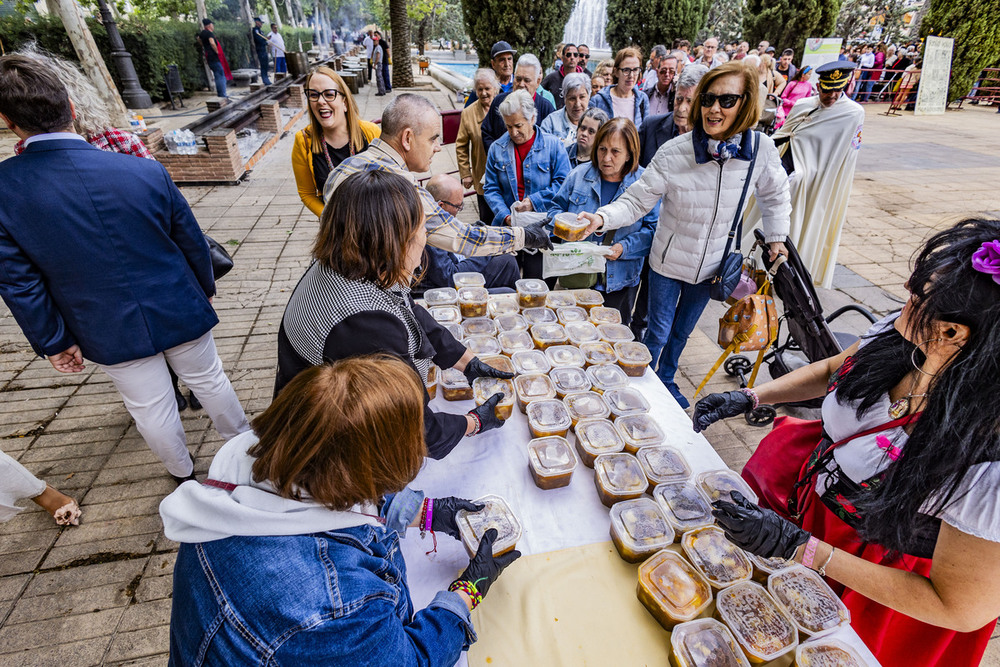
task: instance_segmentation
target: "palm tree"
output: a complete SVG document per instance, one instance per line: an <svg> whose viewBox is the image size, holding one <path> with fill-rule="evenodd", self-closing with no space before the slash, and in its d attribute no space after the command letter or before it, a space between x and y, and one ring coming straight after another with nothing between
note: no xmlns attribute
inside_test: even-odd
<svg viewBox="0 0 1000 667"><path fill-rule="evenodd" d="M405 88L413 86L412 67L410 63L410 46L409 19L407 13L407 0L389 0L390 26L392 34L392 57L394 65L392 73L392 81L393 87Z"/></svg>

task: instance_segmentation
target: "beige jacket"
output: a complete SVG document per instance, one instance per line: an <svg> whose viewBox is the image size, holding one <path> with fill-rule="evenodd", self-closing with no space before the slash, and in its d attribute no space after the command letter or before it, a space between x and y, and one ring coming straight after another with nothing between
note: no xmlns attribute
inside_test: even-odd
<svg viewBox="0 0 1000 667"><path fill-rule="evenodd" d="M456 141L456 155L461 179L472 177L475 190L479 195L483 195L483 180L485 172L486 156L481 133L481 125L487 112L478 100L463 110L461 114L459 128Z"/></svg>

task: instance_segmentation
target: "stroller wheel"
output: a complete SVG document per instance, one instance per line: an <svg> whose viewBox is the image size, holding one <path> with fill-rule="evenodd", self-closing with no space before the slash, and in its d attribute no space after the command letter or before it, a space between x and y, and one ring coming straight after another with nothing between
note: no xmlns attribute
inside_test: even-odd
<svg viewBox="0 0 1000 667"><path fill-rule="evenodd" d="M776 416L776 411L774 407L770 405L761 405L754 409L749 411L744 415L748 425L761 427L766 426L772 423Z"/></svg>
<svg viewBox="0 0 1000 667"><path fill-rule="evenodd" d="M724 366L724 370L730 377L734 377L740 374L745 374L753 369L753 365L748 357L740 355L734 355L725 361Z"/></svg>

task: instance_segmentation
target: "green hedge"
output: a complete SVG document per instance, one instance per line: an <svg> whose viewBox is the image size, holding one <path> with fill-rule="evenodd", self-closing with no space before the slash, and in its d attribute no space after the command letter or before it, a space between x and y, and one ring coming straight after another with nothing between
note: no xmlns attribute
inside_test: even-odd
<svg viewBox="0 0 1000 667"><path fill-rule="evenodd" d="M202 51L195 39L201 27L193 22L171 21L143 21L126 19L117 24L126 49L131 53L136 72L143 87L155 100L167 100L164 77L165 67L170 64L178 64L184 89L188 92L207 88ZM17 49L22 44L34 40L44 49L77 62L76 55L59 18L40 17L29 23L20 17L2 17L0 21L0 38L8 51ZM254 67L249 28L236 23L216 23L215 32L222 44L225 55L232 69ZM96 20L88 19L91 31L116 84L121 87L110 57L110 46L106 30ZM296 49L300 38L304 45L312 40L312 29L285 28L281 31L288 49Z"/></svg>

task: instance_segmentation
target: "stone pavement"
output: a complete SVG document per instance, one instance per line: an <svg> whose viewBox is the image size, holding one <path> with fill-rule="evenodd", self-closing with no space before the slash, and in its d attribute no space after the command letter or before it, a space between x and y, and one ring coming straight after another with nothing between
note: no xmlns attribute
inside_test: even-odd
<svg viewBox="0 0 1000 667"><path fill-rule="evenodd" d="M142 441L108 378L90 367L81 375L60 375L44 360L35 358L8 311L0 309L0 448L56 487L77 498L83 509L83 524L72 529L56 529L48 515L27 501L26 511L0 527L0 665L163 665L167 660L172 567L177 545L164 538L156 506L175 485ZM883 107L869 105L864 144L834 289L821 294L828 311L843 303L859 301L880 315L900 306L909 257L927 235L965 214L1000 210L1000 135L997 114L972 107L940 117L878 117ZM290 167L292 137L287 135L239 186L183 188L204 230L232 249L237 268L220 282L215 304L221 321L214 333L224 364L250 416L266 408L271 396L278 324L289 293L304 269L318 221L300 205ZM715 309L706 314L682 358L682 388L689 396L717 355ZM709 438L728 464L739 469L765 431L732 420L712 427ZM200 477L222 442L202 411L182 413ZM376 118L382 105L369 85L359 98L363 118ZM450 147L435 159L435 170L454 170L454 150ZM709 386L710 391L734 388L735 382L721 374ZM451 94L430 93L442 108L455 108ZM0 135L0 159L10 154L10 135ZM864 322L844 320L850 330L860 331Z"/></svg>

